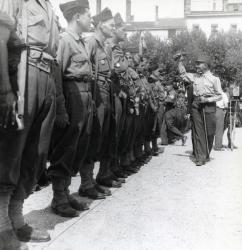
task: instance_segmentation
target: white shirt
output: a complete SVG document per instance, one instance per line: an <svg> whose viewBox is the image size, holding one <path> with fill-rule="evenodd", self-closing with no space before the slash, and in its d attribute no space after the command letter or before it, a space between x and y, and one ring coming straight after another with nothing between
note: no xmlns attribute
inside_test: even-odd
<svg viewBox="0 0 242 250"><path fill-rule="evenodd" d="M228 107L228 102L229 102L227 94L224 92L222 92L222 99L216 102L216 107L223 109L224 109Z"/></svg>

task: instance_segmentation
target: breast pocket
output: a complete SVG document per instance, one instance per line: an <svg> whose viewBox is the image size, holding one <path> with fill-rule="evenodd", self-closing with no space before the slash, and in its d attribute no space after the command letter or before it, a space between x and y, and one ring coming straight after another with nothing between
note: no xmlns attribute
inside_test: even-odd
<svg viewBox="0 0 242 250"><path fill-rule="evenodd" d="M100 55L98 60L99 72L106 72L110 70L107 57L105 56L107 55Z"/></svg>
<svg viewBox="0 0 242 250"><path fill-rule="evenodd" d="M88 60L86 57L80 54L77 54L72 56L72 63L75 68L82 74L86 74L90 73L90 70Z"/></svg>
<svg viewBox="0 0 242 250"><path fill-rule="evenodd" d="M43 15L28 15L28 28L29 42L34 44L38 44L40 43L44 45L47 45L48 43L48 34L47 25L46 23Z"/></svg>

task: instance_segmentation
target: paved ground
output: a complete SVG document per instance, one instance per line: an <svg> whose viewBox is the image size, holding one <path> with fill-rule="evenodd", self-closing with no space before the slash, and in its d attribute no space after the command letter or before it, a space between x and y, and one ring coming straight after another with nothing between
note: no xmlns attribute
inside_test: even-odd
<svg viewBox="0 0 242 250"><path fill-rule="evenodd" d="M105 200L92 202L90 210L81 214L77 219L64 219L52 214L49 207L52 193L50 186L31 196L25 204L26 219L33 224L48 229L53 240L46 244L30 244L30 249L65 250L146 250L242 250L242 166L241 162L242 144L242 130L237 130L237 144L240 148L232 152L228 150L224 152L212 152L212 161L202 167L196 167L189 158L191 144L190 139L184 148L178 144L166 147L164 155L153 158L151 162L142 168L138 174L129 177L121 189L112 190L113 195ZM79 176L73 179L71 191L76 192L79 185Z"/></svg>

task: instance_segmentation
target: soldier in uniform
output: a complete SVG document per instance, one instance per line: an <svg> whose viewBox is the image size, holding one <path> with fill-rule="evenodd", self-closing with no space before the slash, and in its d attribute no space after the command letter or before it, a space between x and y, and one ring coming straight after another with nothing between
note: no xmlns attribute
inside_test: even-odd
<svg viewBox="0 0 242 250"><path fill-rule="evenodd" d="M119 147L121 155L121 159L120 163L123 169L128 175L133 173L137 173L139 169L134 163L135 159L133 153L134 146L136 134L136 130L137 118L139 115L139 98L137 93L138 87L139 76L134 69L134 63L132 55L128 51L126 54L129 64L129 66L125 73L124 78L125 83L126 81L127 87L126 91L127 95L126 117Z"/></svg>
<svg viewBox="0 0 242 250"><path fill-rule="evenodd" d="M105 41L113 36L113 31L115 26L112 14L109 8L105 8L102 12L95 16L93 18L95 29L94 35L89 38L87 42L88 53L93 66L93 70L95 73L95 92L94 97L96 100L96 94L99 98L96 102L97 116L100 129L100 133L99 138L93 137L89 150L92 154L93 160L92 164L94 169L94 160L100 160L100 167L95 183L93 179L93 186L98 187L99 194L109 195L111 194L109 190L101 190L99 185L110 187L121 187L121 183L110 178L111 173L110 166L110 160L111 156L110 151L110 145L112 136L115 132L111 126L111 119L114 119L113 92L112 94L112 83L110 79L112 68L110 55L105 47ZM79 190L79 194L89 196L90 190L93 190L82 185ZM92 132L93 136L96 129L94 125ZM92 177L93 173L93 169L90 174ZM98 186L95 185L97 181Z"/></svg>
<svg viewBox="0 0 242 250"><path fill-rule="evenodd" d="M216 110L216 101L221 100L222 96L222 92L221 83L219 78L213 75L209 69L209 59L205 56L199 56L196 62L196 67L197 73L187 73L183 63L184 59L183 55L179 52L174 58L179 61L178 68L181 78L188 83L193 85L193 92L191 108L192 133L193 139L193 148L197 166L204 165L208 160L209 162L209 157L213 144L216 126L215 114Z"/></svg>
<svg viewBox="0 0 242 250"><path fill-rule="evenodd" d="M114 97L115 117L116 124L115 133L115 138L111 144L111 146L114 150L112 157L112 161L110 164L113 175L113 180L121 180L121 182L125 182L123 178L127 176L122 170L119 166L120 152L118 148L120 142L121 134L123 129L126 116L126 107L127 95L125 92L125 81L123 77L128 69L128 62L126 57L120 45L121 42L125 41L126 37L124 22L119 12L114 16L115 28L113 36L110 40L109 46L111 51L112 63L113 72L112 77Z"/></svg>
<svg viewBox="0 0 242 250"><path fill-rule="evenodd" d="M87 204L80 202L69 194L69 186L71 182L71 177L80 171L83 184L90 174L83 162L86 157L89 144L92 122L93 107L91 90L92 76L92 68L82 35L83 32L89 31L91 22L88 0L79 0L65 3L60 5L62 12L68 23L66 31L61 34L57 56L57 61L61 67L61 78L64 100L58 100L57 105L57 114L56 125L52 137L52 141L50 153L50 166L48 170L48 174L51 178L53 191L53 199L51 205L54 212L64 217L75 217L79 215L79 211L88 209Z"/></svg>
<svg viewBox="0 0 242 250"><path fill-rule="evenodd" d="M0 22L1 38L1 57L2 61L1 65L0 102L0 124L1 128L0 139L0 231L6 231L0 235L0 245L1 249L27 249L27 247L19 242L16 237L22 241L34 241L38 242L51 240L49 234L45 231L34 229L25 223L22 210L24 201L31 193L45 167L52 129L54 124L55 112L55 101L56 91L54 79L52 72L52 67L58 46L58 29L55 16L49 1L37 0L28 1L12 0L0 0L1 17L4 17L11 22L8 25L4 20ZM13 111L13 107L16 101L16 86L10 85L8 71L6 65L8 65L8 58L6 46L7 42L11 42L10 33L17 27L17 34L27 42L27 47L23 48L22 56L28 49L27 60L22 60L23 71L27 70L25 89L24 114L24 129L20 131L15 129L15 120ZM24 56L20 59L26 59ZM24 73L19 71L18 74ZM21 85L19 90L23 88Z"/></svg>
<svg viewBox="0 0 242 250"><path fill-rule="evenodd" d="M164 117L164 121L166 126L166 130L168 139L168 143L173 143L178 140L181 140L183 146L185 145L187 138L184 134L186 125L185 120L186 122L186 111L182 108L183 102L182 97L181 97L176 100L176 104L173 99L169 98L166 99L166 106L167 110Z"/></svg>

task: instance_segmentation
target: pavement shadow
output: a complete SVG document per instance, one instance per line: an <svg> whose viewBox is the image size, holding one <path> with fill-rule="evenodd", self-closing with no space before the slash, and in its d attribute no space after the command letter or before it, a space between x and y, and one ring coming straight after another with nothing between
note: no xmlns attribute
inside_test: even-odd
<svg viewBox="0 0 242 250"><path fill-rule="evenodd" d="M189 155L185 154L171 154L175 156L189 157L191 157Z"/></svg>
<svg viewBox="0 0 242 250"><path fill-rule="evenodd" d="M192 150L188 150L184 152L187 154L192 155L193 153L193 151Z"/></svg>
<svg viewBox="0 0 242 250"><path fill-rule="evenodd" d="M26 221L32 226L40 229L51 230L53 230L57 224L63 223L69 220L74 219L72 218L62 217L53 213L53 212L50 205L46 207L46 208L38 210L34 210L30 212L24 216ZM90 206L93 201L94 200L89 199L85 197L80 197L77 192L72 194L70 194L78 200L78 201L82 201L85 202ZM79 214L82 215L83 211Z"/></svg>

